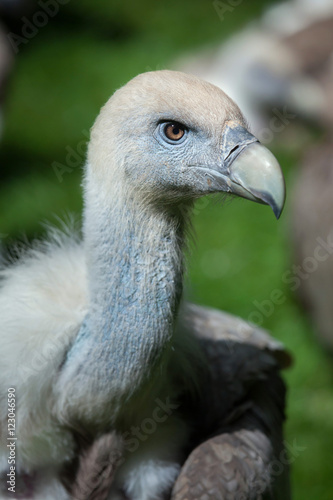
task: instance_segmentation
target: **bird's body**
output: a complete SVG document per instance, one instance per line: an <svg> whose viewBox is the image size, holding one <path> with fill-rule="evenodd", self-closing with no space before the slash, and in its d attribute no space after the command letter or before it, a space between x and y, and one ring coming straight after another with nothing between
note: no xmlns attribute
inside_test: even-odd
<svg viewBox="0 0 333 500"><path fill-rule="evenodd" d="M276 161L245 128L245 122L237 106L220 90L195 78L179 73L164 71L141 75L116 92L102 110L92 130L84 183L85 197L83 239L54 232L46 242L30 250L15 263L3 268L0 292L0 331L3 363L0 375L1 468L4 478L8 465L7 431L8 389L16 389L16 472L21 481L22 498L65 500L70 497L60 478L64 468L76 459L78 435L94 440L106 432L115 431L123 440L125 462L119 466L108 498L112 500L124 495L131 500L161 499L170 492L186 456L186 448L194 431L196 418L184 415L184 399L201 402L210 371L209 357L194 330L204 312L191 312L181 301L185 250L191 208L195 199L211 192L226 191L271 205L277 216L281 212L284 199L283 179ZM2 484L1 498L6 498L7 485ZM274 445L267 454L268 462L273 456ZM267 363L277 371L277 362ZM263 350L270 344L266 338Z"/></svg>

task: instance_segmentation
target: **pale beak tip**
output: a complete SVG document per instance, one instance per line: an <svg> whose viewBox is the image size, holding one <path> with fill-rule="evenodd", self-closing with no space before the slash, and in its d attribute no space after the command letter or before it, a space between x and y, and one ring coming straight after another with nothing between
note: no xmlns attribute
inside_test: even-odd
<svg viewBox="0 0 333 500"><path fill-rule="evenodd" d="M276 204L274 200L272 198L272 200L267 202L267 203L271 208L272 209L275 216L277 220L279 219L283 210L284 203L281 205Z"/></svg>
<svg viewBox="0 0 333 500"><path fill-rule="evenodd" d="M270 206L277 220L279 219L283 210L285 201L285 189L284 187L283 193L283 197L281 200L277 201L270 193L266 192L262 192L254 190L250 190L258 199L259 200Z"/></svg>

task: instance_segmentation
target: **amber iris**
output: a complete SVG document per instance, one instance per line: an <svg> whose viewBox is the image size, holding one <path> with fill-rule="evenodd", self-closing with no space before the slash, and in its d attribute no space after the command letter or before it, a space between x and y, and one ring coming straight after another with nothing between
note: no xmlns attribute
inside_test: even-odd
<svg viewBox="0 0 333 500"><path fill-rule="evenodd" d="M185 131L184 128L182 128L180 124L174 123L170 123L165 126L164 131L165 134L167 138L171 140L176 141L180 140L184 135Z"/></svg>

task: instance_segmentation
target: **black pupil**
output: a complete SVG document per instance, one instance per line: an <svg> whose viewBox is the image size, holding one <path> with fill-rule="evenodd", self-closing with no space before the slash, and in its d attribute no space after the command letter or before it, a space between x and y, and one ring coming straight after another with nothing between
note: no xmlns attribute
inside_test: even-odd
<svg viewBox="0 0 333 500"><path fill-rule="evenodd" d="M178 127L174 126L173 127L173 133L174 135L178 135L180 133L180 129Z"/></svg>

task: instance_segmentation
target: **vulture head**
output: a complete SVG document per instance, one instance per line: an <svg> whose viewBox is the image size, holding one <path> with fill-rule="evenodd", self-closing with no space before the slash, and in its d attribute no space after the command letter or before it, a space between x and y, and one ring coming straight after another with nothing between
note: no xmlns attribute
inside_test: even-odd
<svg viewBox="0 0 333 500"><path fill-rule="evenodd" d="M243 116L237 105L220 89L193 76L178 72L164 70L141 74L133 79L113 95L102 109L93 127L88 156L88 166L99 183L106 191L120 185L136 200L144 199L161 204L177 204L211 193L225 192L270 205L278 219L282 210L285 197L284 179L277 160L248 130Z"/></svg>

